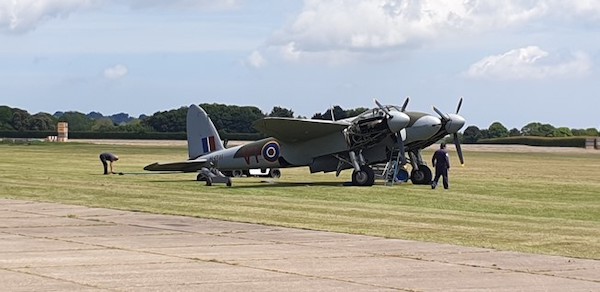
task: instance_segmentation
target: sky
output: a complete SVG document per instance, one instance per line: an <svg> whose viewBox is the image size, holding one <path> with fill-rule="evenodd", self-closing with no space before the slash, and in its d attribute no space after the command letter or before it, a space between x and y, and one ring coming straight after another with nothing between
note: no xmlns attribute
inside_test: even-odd
<svg viewBox="0 0 600 292"><path fill-rule="evenodd" d="M400 105L410 95L409 110L435 114L431 106L454 113L460 96L465 98L460 112L468 123L484 129L497 120L509 128L520 128L533 121L574 128L600 128L600 0L321 0L0 0L0 104L23 109L31 113L64 111L97 112L108 115L124 112L136 116L202 103L218 103L257 106L267 114L275 105L291 109L295 114L309 117L334 105L344 108L373 107L375 98L382 103Z"/></svg>

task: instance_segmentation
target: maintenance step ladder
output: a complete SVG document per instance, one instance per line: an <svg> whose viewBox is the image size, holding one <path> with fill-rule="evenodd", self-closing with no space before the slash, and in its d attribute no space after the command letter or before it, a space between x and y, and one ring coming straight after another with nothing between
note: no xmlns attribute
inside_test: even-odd
<svg viewBox="0 0 600 292"><path fill-rule="evenodd" d="M385 181L385 185L393 186L397 181L396 177L398 173L396 169L401 167L398 162L400 159L400 151L398 148L394 148L391 153L390 158L388 162L384 164L376 164L372 166L376 178L380 179Z"/></svg>

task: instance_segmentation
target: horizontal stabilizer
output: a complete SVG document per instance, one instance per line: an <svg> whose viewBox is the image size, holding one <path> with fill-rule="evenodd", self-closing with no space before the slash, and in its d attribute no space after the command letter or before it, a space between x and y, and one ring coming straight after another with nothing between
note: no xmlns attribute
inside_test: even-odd
<svg viewBox="0 0 600 292"><path fill-rule="evenodd" d="M210 167L210 163L205 159L198 159L194 160L189 160L180 162L162 163L157 162L146 166L143 170L152 171L166 171L189 172L195 172L199 171L202 167Z"/></svg>

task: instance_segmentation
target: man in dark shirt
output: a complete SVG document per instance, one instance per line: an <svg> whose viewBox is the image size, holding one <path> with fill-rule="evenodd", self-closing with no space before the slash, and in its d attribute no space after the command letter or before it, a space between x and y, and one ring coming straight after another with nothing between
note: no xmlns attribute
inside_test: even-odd
<svg viewBox="0 0 600 292"><path fill-rule="evenodd" d="M449 157L447 152L445 143L441 143L439 148L433 155L432 159L432 163L435 168L435 177L431 184L431 189L435 189L438 183L440 176L442 176L443 184L444 188L448 190L449 186L448 171L450 167Z"/></svg>
<svg viewBox="0 0 600 292"><path fill-rule="evenodd" d="M118 156L111 153L103 153L99 156L104 168L104 175L105 175L109 174L108 169L109 164L110 166L110 173L112 174L116 173L113 170L113 162L114 162L120 159L119 158Z"/></svg>

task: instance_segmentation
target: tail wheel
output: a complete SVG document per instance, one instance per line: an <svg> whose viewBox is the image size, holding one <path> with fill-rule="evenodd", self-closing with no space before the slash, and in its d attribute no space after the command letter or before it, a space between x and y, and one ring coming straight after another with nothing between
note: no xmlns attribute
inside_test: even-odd
<svg viewBox="0 0 600 292"><path fill-rule="evenodd" d="M410 178L413 184L420 185L427 185L431 183L432 177L432 173L429 167L425 165L419 165L417 171L417 169L413 169L411 173L411 177Z"/></svg>
<svg viewBox="0 0 600 292"><path fill-rule="evenodd" d="M352 184L355 186L372 186L374 183L375 177L374 172L371 167L364 165L366 166L361 166L361 167L360 171L354 171L352 175Z"/></svg>
<svg viewBox="0 0 600 292"><path fill-rule="evenodd" d="M407 170L405 169L399 169L396 177L397 181L403 182L407 182L409 178L409 174Z"/></svg>
<svg viewBox="0 0 600 292"><path fill-rule="evenodd" d="M270 177L275 178L280 178L281 176L281 171L278 169L271 169L269 173Z"/></svg>

